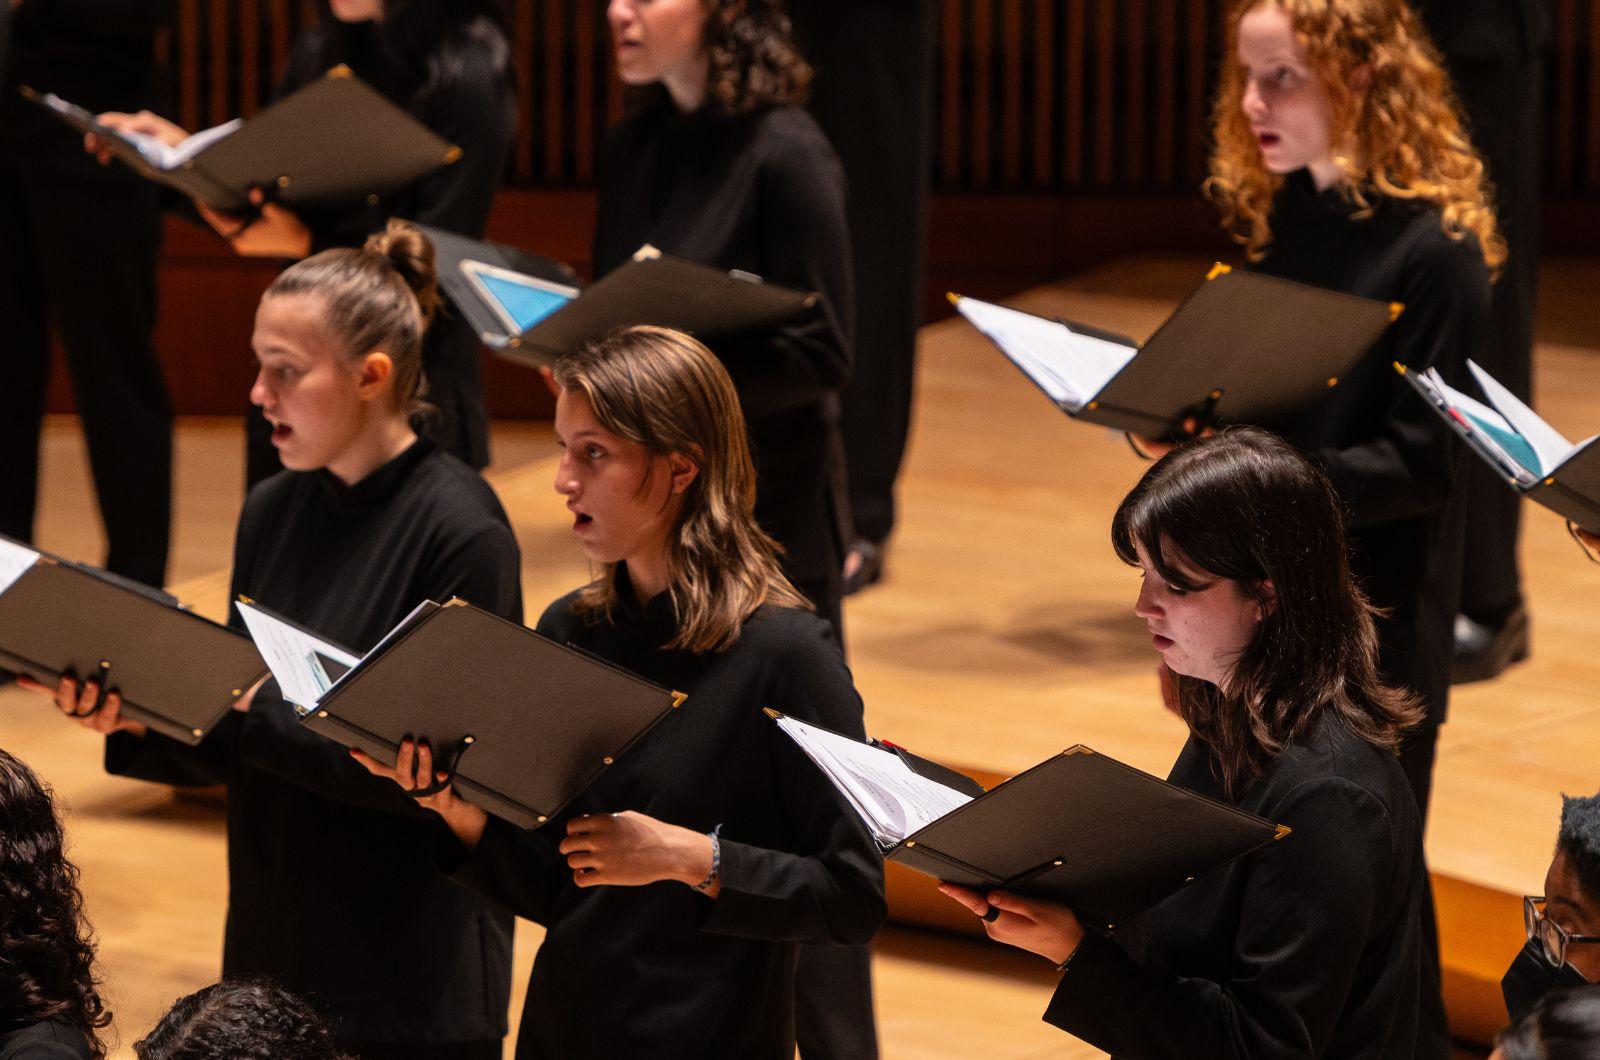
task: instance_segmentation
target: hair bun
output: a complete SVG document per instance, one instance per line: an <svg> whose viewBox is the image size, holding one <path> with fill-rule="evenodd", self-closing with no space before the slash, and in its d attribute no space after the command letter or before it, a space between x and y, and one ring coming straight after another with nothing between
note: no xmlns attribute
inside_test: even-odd
<svg viewBox="0 0 1600 1060"><path fill-rule="evenodd" d="M440 304L436 267L435 250L431 242L413 224L397 219L391 219L383 231L371 235L364 245L364 251L384 258L394 268L414 294L426 321L431 321Z"/></svg>

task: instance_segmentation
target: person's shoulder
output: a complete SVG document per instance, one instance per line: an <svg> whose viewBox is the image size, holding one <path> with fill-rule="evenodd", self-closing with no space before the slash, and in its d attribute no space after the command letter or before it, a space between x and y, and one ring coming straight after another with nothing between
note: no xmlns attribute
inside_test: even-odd
<svg viewBox="0 0 1600 1060"><path fill-rule="evenodd" d="M1394 210L1396 227L1406 245L1406 261L1410 268L1446 282L1455 282L1489 289L1490 275L1482 247L1474 233L1467 231L1451 231L1447 229L1441 211L1433 204L1398 204Z"/></svg>
<svg viewBox="0 0 1600 1060"><path fill-rule="evenodd" d="M307 473L282 469L257 483L248 490L241 512L241 521L267 516L280 511L303 495L306 490L313 487L312 476Z"/></svg>
<svg viewBox="0 0 1600 1060"><path fill-rule="evenodd" d="M574 635L584 623L577 609L582 589L576 589L549 603L534 626L538 632L560 643L566 643L572 640Z"/></svg>
<svg viewBox="0 0 1600 1060"><path fill-rule="evenodd" d="M785 103L762 107L748 118L763 156L774 164L809 169L838 165L837 154L831 142L811 113L799 105Z"/></svg>
<svg viewBox="0 0 1600 1060"><path fill-rule="evenodd" d="M1309 730L1288 746L1271 767L1267 779L1267 803L1313 802L1382 808L1384 814L1398 823L1415 816L1414 799L1395 753L1365 740L1331 710L1325 710Z"/></svg>
<svg viewBox="0 0 1600 1060"><path fill-rule="evenodd" d="M813 611L791 606L768 603L757 609L743 624L737 644L748 652L769 655L780 664L807 665L840 658L840 650L831 625Z"/></svg>
<svg viewBox="0 0 1600 1060"><path fill-rule="evenodd" d="M509 527L509 520L497 495L481 474L450 453L435 449L421 462L417 484L430 505L448 522L468 528L486 525L491 523Z"/></svg>
<svg viewBox="0 0 1600 1060"><path fill-rule="evenodd" d="M0 1035L0 1060L89 1060L92 1054L83 1032L63 1020L55 1019L33 1024L6 1035Z"/></svg>

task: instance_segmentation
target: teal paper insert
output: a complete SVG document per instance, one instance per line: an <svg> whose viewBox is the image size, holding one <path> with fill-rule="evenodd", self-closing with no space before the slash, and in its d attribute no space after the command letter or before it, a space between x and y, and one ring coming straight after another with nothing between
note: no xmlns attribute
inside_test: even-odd
<svg viewBox="0 0 1600 1060"><path fill-rule="evenodd" d="M481 272L478 277L484 288L515 321L520 331L526 331L570 302L571 296L527 283L520 283L505 276Z"/></svg>

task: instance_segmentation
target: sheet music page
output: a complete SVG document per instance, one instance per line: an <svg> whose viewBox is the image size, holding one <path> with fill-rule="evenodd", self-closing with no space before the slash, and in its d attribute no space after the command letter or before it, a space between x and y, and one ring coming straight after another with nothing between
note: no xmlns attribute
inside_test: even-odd
<svg viewBox="0 0 1600 1060"><path fill-rule="evenodd" d="M955 307L974 326L999 347L1054 400L1075 410L1091 400L1136 353L1136 348L1076 333L1061 323L971 298L958 298Z"/></svg>
<svg viewBox="0 0 1600 1060"><path fill-rule="evenodd" d="M33 566L39 558L39 553L8 540L0 539L0 593L5 592Z"/></svg>
<svg viewBox="0 0 1600 1060"><path fill-rule="evenodd" d="M328 661L348 669L360 663L358 658L270 615L240 600L237 605L253 640L279 685L285 700L307 712L314 710L321 697L337 681L328 672Z"/></svg>
<svg viewBox="0 0 1600 1060"><path fill-rule="evenodd" d="M801 748L845 795L880 843L891 846L970 801L968 796L911 771L899 757L890 752L808 724L793 718L779 717L776 722Z"/></svg>
<svg viewBox="0 0 1600 1060"><path fill-rule="evenodd" d="M1537 452L1542 465L1539 474L1549 474L1575 452L1573 444L1553 428L1530 408L1475 363L1469 360L1468 367L1490 401Z"/></svg>
<svg viewBox="0 0 1600 1060"><path fill-rule="evenodd" d="M1417 377L1473 431L1476 443L1502 472L1516 479L1522 487L1531 487L1542 475L1540 455L1515 428L1496 411L1445 383L1437 371L1430 368Z"/></svg>

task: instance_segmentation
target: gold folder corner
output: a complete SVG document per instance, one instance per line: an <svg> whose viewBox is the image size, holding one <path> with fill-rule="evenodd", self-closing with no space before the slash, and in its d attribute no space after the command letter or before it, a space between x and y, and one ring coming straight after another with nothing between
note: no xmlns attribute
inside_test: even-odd
<svg viewBox="0 0 1600 1060"><path fill-rule="evenodd" d="M1405 310L1405 304L1398 302L1391 302L1389 306L1390 317L1391 323L1399 319Z"/></svg>
<svg viewBox="0 0 1600 1060"><path fill-rule="evenodd" d="M1207 281L1213 280L1232 271L1232 267L1220 262L1216 262L1206 276Z"/></svg>
<svg viewBox="0 0 1600 1060"><path fill-rule="evenodd" d="M1289 826L1278 824L1276 827L1276 833L1273 837L1274 841L1280 840L1291 834L1292 830Z"/></svg>
<svg viewBox="0 0 1600 1060"><path fill-rule="evenodd" d="M763 708L764 712L772 719L776 720L784 716L779 712L771 708Z"/></svg>

